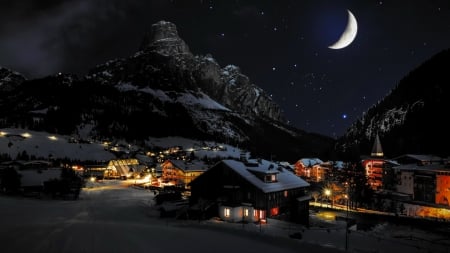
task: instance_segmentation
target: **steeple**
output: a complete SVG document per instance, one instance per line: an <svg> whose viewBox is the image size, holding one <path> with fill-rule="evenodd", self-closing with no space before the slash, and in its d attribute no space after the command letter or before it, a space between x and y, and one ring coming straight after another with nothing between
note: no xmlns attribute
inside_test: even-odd
<svg viewBox="0 0 450 253"><path fill-rule="evenodd" d="M384 155L380 141L379 136L377 133L375 140L375 141L372 148L371 156L374 157L383 157Z"/></svg>

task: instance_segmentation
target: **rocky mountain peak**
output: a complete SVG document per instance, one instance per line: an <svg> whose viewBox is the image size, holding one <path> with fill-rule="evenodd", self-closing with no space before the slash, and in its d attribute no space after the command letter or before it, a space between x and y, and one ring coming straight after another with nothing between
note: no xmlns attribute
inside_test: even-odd
<svg viewBox="0 0 450 253"><path fill-rule="evenodd" d="M150 32L145 36L141 45L140 50L147 50L154 51L167 56L172 55L185 54L192 55L186 43L179 37L176 25L170 22L164 21L159 21L151 26Z"/></svg>

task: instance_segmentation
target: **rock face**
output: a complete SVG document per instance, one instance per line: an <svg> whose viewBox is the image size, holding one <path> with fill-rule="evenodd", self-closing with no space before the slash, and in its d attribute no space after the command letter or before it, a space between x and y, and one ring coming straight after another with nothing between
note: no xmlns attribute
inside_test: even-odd
<svg viewBox="0 0 450 253"><path fill-rule="evenodd" d="M174 56L180 54L187 54L191 55L189 48L185 42L178 36L178 32L176 27L174 23L163 21L159 21L151 26L150 34L146 35L141 45L140 50L148 50L157 52L163 55L170 56Z"/></svg>
<svg viewBox="0 0 450 253"><path fill-rule="evenodd" d="M0 67L0 92L2 92L11 91L15 86L20 84L26 80L23 76L16 72L10 70L6 68Z"/></svg>
<svg viewBox="0 0 450 253"><path fill-rule="evenodd" d="M125 65L139 66L140 69L144 68L145 70L140 73L157 70L164 70L179 79L175 80L171 80L169 87L177 86L181 88L200 89L212 98L232 110L247 114L251 114L278 121L285 121L280 108L263 90L251 82L247 76L241 73L239 67L231 65L222 68L213 57L209 55L203 56L193 56L185 42L179 37L175 24L165 21L161 21L151 26L151 32L144 39L141 45L141 51L136 54L134 58L128 60ZM164 64L159 64L155 58L159 58L163 55ZM126 73L119 73L120 76L131 76ZM121 63L119 68L126 69ZM155 80L151 81L155 86ZM167 77L168 81L173 78Z"/></svg>
<svg viewBox="0 0 450 253"><path fill-rule="evenodd" d="M310 134L285 124L279 106L260 88L253 84L247 76L241 73L239 68L232 65L221 67L210 55L196 56L191 53L188 46L179 36L175 25L165 21L160 21L152 26L150 33L145 37L138 52L127 58L111 60L90 70L88 75L79 78L71 75L59 74L39 79L26 80L0 68L0 82L7 83L11 79L11 92L0 92L0 127L20 126L26 128L81 136L92 139L125 139L143 143L148 137L179 136L199 140L210 140L232 144L247 148L252 154L267 157L275 156L283 160L294 160L301 156L327 156L334 142L331 138ZM1 84L0 89L7 86ZM11 109L11 104L16 105Z"/></svg>

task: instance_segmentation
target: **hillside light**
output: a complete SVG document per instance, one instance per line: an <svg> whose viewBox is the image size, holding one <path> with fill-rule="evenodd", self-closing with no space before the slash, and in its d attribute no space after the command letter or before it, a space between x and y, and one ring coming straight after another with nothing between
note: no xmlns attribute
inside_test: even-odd
<svg viewBox="0 0 450 253"><path fill-rule="evenodd" d="M21 136L25 138L30 138L31 136L31 134L27 133L23 133Z"/></svg>
<svg viewBox="0 0 450 253"><path fill-rule="evenodd" d="M56 136L52 135L53 136L48 136L49 139L55 141L58 139Z"/></svg>

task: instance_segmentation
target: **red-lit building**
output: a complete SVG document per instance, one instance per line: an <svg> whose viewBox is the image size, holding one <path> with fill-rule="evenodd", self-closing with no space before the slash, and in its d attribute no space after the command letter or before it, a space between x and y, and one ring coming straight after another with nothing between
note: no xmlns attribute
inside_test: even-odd
<svg viewBox="0 0 450 253"><path fill-rule="evenodd" d="M189 161L189 162L181 160L167 160L161 164L162 170L162 179L163 183L169 183L173 185L176 185L188 188L188 184L194 179L205 172L208 169L204 162L200 161Z"/></svg>
<svg viewBox="0 0 450 253"><path fill-rule="evenodd" d="M239 222L243 221L252 222L265 222L268 217L276 217L282 214L290 214L289 219L300 223L307 224L309 215L309 201L310 197L306 193L309 184L305 181L291 172L274 163L264 160L239 161L237 160L223 160L195 179L190 183L191 189L191 204L202 203L209 203L208 206L216 208L211 215L219 216L224 220L232 222Z"/></svg>
<svg viewBox="0 0 450 253"><path fill-rule="evenodd" d="M365 169L367 180L368 185L374 190L381 190L383 186L383 168L385 164L384 154L382 148L380 140L378 135L376 135L375 141L372 149L371 156L366 158L362 158L362 164Z"/></svg>
<svg viewBox="0 0 450 253"><path fill-rule="evenodd" d="M320 182L325 180L326 179L329 172L329 168L324 166L322 166L323 162L323 161L317 158L305 158L298 160L294 165L294 170L296 175L299 176L308 181L315 182Z"/></svg>

